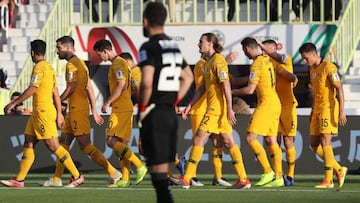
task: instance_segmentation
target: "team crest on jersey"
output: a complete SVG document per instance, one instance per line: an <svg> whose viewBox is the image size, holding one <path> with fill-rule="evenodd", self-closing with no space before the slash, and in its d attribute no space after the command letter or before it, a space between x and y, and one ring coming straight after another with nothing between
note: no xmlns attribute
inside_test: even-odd
<svg viewBox="0 0 360 203"><path fill-rule="evenodd" d="M334 73L336 74L333 74L333 80L336 81L340 81L340 75L339 77L338 73Z"/></svg>
<svg viewBox="0 0 360 203"><path fill-rule="evenodd" d="M220 79L226 79L227 77L227 71L221 71L220 74Z"/></svg>
<svg viewBox="0 0 360 203"><path fill-rule="evenodd" d="M139 61L140 63L147 60L147 54L146 50L143 50L139 52Z"/></svg>
<svg viewBox="0 0 360 203"><path fill-rule="evenodd" d="M250 72L249 79L254 79L256 77L256 73L254 72Z"/></svg>
<svg viewBox="0 0 360 203"><path fill-rule="evenodd" d="M33 76L31 79L32 84L33 83L36 83L38 78L37 76Z"/></svg>
<svg viewBox="0 0 360 203"><path fill-rule="evenodd" d="M116 77L119 78L123 77L123 72L121 71L117 71L116 73Z"/></svg>

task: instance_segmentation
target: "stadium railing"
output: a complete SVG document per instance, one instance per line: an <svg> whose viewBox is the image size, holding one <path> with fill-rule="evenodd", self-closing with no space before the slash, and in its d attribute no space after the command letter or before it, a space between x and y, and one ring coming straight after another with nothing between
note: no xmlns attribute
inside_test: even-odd
<svg viewBox="0 0 360 203"><path fill-rule="evenodd" d="M332 42L328 51L328 56L332 62L336 62L340 65L342 69L342 73L345 74L350 66L354 56L356 48L360 40L360 23L358 22L360 18L360 0L349 0L347 5L341 17L341 19L337 25L337 28Z"/></svg>
<svg viewBox="0 0 360 203"><path fill-rule="evenodd" d="M291 7L292 1L282 8L281 0L278 0L279 17L278 21L270 21L269 16L265 16L263 1L257 0L235 0L235 7L234 20L230 22L227 21L228 8L227 0L222 1L218 0L206 0L200 1L178 0L174 6L175 0L163 0L162 2L168 5L171 12L168 24L221 24L225 23L232 24L252 24L256 23L265 24L279 23L286 24L304 23L319 24L331 24L339 26L336 32L331 51L328 56L332 58L336 56L336 60L341 63L345 71L351 62L356 44L359 40L360 26L356 21L359 17L360 0L342 0L343 10L338 21L334 16L326 22L323 17L325 0L320 3L320 18L317 22L313 20L314 0L309 0L308 8L302 13L302 4L303 0L300 0L300 21L292 21L291 16ZM143 0L127 0L121 1L118 9L115 15L112 13L114 0L89 0L89 9L85 4L85 0L57 0L38 38L45 40L48 44L48 50L45 58L60 69L59 62L55 53L51 48L55 46L55 41L59 36L70 34L73 25L86 24L107 26L105 25L140 25L142 22L142 13L144 6ZM30 57L26 61L18 78L11 91L23 91L28 85L33 64ZM92 22L92 13L94 9L99 10L99 22ZM31 99L24 104L28 109L31 105ZM97 1L97 6L93 9L91 1ZM335 5L335 0L325 1L331 4ZM242 12L245 12L246 18L242 19ZM74 19L74 12L80 17ZM108 16L108 21L103 20L104 16ZM335 6L332 7L332 12L335 13ZM337 51L336 55L333 50Z"/></svg>
<svg viewBox="0 0 360 203"><path fill-rule="evenodd" d="M45 58L54 65L54 68L60 68L56 53L55 54L56 40L60 37L58 36L69 35L71 31L73 22L73 0L57 0L54 5L43 28L41 30L38 38L46 41L47 45L47 49ZM26 60L18 77L11 91L11 92L18 91L22 92L27 88L29 84L33 66L31 55ZM25 107L30 108L32 105L32 100L27 100L23 103Z"/></svg>

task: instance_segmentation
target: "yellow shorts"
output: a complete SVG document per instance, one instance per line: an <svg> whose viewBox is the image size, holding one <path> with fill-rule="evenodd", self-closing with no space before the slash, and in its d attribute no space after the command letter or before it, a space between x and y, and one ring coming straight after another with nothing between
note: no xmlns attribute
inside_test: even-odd
<svg viewBox="0 0 360 203"><path fill-rule="evenodd" d="M131 111L129 112L114 112L110 114L107 130L107 136L115 136L120 138L128 142L130 141L132 131L133 121L133 112Z"/></svg>
<svg viewBox="0 0 360 203"><path fill-rule="evenodd" d="M296 106L289 106L285 107L282 107L281 112L279 125L278 132L285 136L296 136L297 126L297 115Z"/></svg>
<svg viewBox="0 0 360 203"><path fill-rule="evenodd" d="M279 124L279 119L281 111L281 108L279 104L278 108L276 105L268 106L270 105L261 105L263 106L258 106L255 110L251 118L250 119L247 129L248 132L259 135L264 136L277 136Z"/></svg>
<svg viewBox="0 0 360 203"><path fill-rule="evenodd" d="M228 133L232 132L232 127L229 122L227 118L224 114L222 115L217 115L205 114L202 119L200 124L199 129L200 129L209 133L220 134L224 133Z"/></svg>
<svg viewBox="0 0 360 203"><path fill-rule="evenodd" d="M57 126L56 121L56 114L55 110L53 110L47 111L43 109L41 110L35 110L29 118L27 122L24 134L26 135L35 136L39 140L50 139L58 136Z"/></svg>
<svg viewBox="0 0 360 203"><path fill-rule="evenodd" d="M338 116L339 112L338 107L339 109L337 102L336 104L327 108L322 109L322 111L313 111L311 118L310 127L310 135L315 136L322 134L337 134L338 132Z"/></svg>
<svg viewBox="0 0 360 203"><path fill-rule="evenodd" d="M89 111L87 110L81 110L83 111L69 112L68 112L65 118L65 125L62 130L62 133L72 134L75 136L88 135L90 134L90 130Z"/></svg>
<svg viewBox="0 0 360 203"><path fill-rule="evenodd" d="M190 115L191 117L191 124L193 137L196 133L196 131L197 131L204 116L202 115Z"/></svg>

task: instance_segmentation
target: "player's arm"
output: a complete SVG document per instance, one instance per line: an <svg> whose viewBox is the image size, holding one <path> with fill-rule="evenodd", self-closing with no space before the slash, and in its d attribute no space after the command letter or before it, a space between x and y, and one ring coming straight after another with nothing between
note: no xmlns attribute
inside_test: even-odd
<svg viewBox="0 0 360 203"><path fill-rule="evenodd" d="M90 80L89 79L87 86L87 94L93 116L94 120L96 123L96 124L101 125L105 122L98 112L96 107L96 103L95 94Z"/></svg>
<svg viewBox="0 0 360 203"><path fill-rule="evenodd" d="M140 94L138 108L138 127L141 128L142 126L142 121L147 115L155 106L155 104L151 104L148 106L153 89L152 90L155 67L151 65L144 65L142 69L142 80L140 86Z"/></svg>
<svg viewBox="0 0 360 203"><path fill-rule="evenodd" d="M56 86L53 91L53 102L56 109L57 115L57 124L59 128L62 128L63 127L65 122L64 123L64 118L62 112L61 104L61 100L59 94L58 89Z"/></svg>
<svg viewBox="0 0 360 203"><path fill-rule="evenodd" d="M12 109L13 109L18 105L30 97L36 92L37 88L36 86L29 86L18 98L12 101L7 105L6 105L4 109L4 113L9 114L10 114Z"/></svg>
<svg viewBox="0 0 360 203"><path fill-rule="evenodd" d="M192 107L200 98L204 93L205 95L205 87L204 83L202 83L197 90L196 90L194 95L190 102L187 106L183 111L182 113L182 117L185 121L187 119L187 115L188 115Z"/></svg>
<svg viewBox="0 0 360 203"><path fill-rule="evenodd" d="M124 88L126 84L126 81L124 80L118 80L117 85L114 91L108 98L102 107L102 112L105 113L107 112L107 110L113 101L114 101L121 95Z"/></svg>
<svg viewBox="0 0 360 203"><path fill-rule="evenodd" d="M284 54L280 54L275 51L274 51L270 48L266 46L261 42L257 40L257 42L261 49L268 55L275 60L280 63L285 63L286 61L286 57L288 57Z"/></svg>
<svg viewBox="0 0 360 203"><path fill-rule="evenodd" d="M148 104L149 103L152 92L153 80L155 68L151 65L145 65L142 69L142 79L140 85L140 92L139 103L140 105L144 105L146 107Z"/></svg>
<svg viewBox="0 0 360 203"><path fill-rule="evenodd" d="M337 93L337 97L339 105L339 123L342 127L343 126L347 123L346 115L344 109L344 93L343 88L341 83L336 83L335 86Z"/></svg>
<svg viewBox="0 0 360 203"><path fill-rule="evenodd" d="M236 124L236 119L235 114L232 108L232 97L231 86L229 80L225 81L223 81L222 84L224 91L226 102L225 100L227 107L227 114L228 120L232 126Z"/></svg>
<svg viewBox="0 0 360 203"><path fill-rule="evenodd" d="M75 90L76 86L76 82L74 81L70 82L67 82L66 87L66 88L63 93L62 93L60 97L61 101L63 101L70 97L73 93Z"/></svg>
<svg viewBox="0 0 360 203"><path fill-rule="evenodd" d="M277 74L279 74L284 78L286 78L289 82L293 82L293 87L295 87L297 85L298 81L298 79L296 75L295 74L288 71L284 69Z"/></svg>
<svg viewBox="0 0 360 203"><path fill-rule="evenodd" d="M185 96L189 89L194 79L192 71L190 67L191 66L187 66L183 69L182 69L180 77L180 88L177 95L177 99L175 103L174 102L174 106L178 106L177 105L184 96Z"/></svg>
<svg viewBox="0 0 360 203"><path fill-rule="evenodd" d="M256 84L248 83L249 84L245 87L239 89L235 89L231 90L232 95L237 96L246 95L250 95L254 93L257 85Z"/></svg>
<svg viewBox="0 0 360 203"><path fill-rule="evenodd" d="M238 88L247 84L248 82L249 77L248 76L236 77L230 75L230 79L231 87L234 88Z"/></svg>

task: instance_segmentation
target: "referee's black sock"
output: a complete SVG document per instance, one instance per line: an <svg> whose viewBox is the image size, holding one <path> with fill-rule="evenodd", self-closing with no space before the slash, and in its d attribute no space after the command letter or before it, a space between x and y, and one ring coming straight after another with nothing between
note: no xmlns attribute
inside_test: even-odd
<svg viewBox="0 0 360 203"><path fill-rule="evenodd" d="M156 191L157 197L157 202L160 203L173 203L174 201L170 188L168 181L167 173L151 173L150 172L151 176L152 183Z"/></svg>

